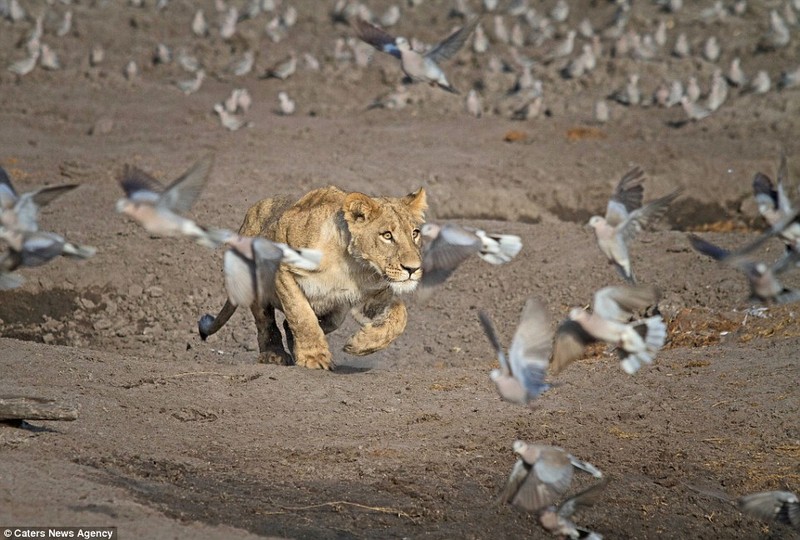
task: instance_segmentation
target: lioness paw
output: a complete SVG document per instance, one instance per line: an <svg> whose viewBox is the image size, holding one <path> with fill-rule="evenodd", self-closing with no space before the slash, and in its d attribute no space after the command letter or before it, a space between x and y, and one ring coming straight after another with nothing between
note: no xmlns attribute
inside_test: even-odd
<svg viewBox="0 0 800 540"><path fill-rule="evenodd" d="M333 366L331 352L327 350L295 351L296 359L296 364L311 369L318 369L331 370Z"/></svg>
<svg viewBox="0 0 800 540"><path fill-rule="evenodd" d="M283 350L268 350L260 353L258 359L259 363L268 364L272 364L288 366L293 364L291 356Z"/></svg>
<svg viewBox="0 0 800 540"><path fill-rule="evenodd" d="M369 333L360 331L350 338L343 348L346 353L358 356L365 356L386 348L390 344L392 340L383 335L376 336L375 333Z"/></svg>

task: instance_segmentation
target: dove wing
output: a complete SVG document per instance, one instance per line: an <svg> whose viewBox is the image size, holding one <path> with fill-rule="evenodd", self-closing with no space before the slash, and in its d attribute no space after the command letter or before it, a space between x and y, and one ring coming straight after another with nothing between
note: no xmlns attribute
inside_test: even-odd
<svg viewBox="0 0 800 540"><path fill-rule="evenodd" d="M573 362L581 357L586 346L596 341L579 323L570 319L568 319L560 324L556 332L555 337L552 356L549 370L552 375L556 375Z"/></svg>
<svg viewBox="0 0 800 540"><path fill-rule="evenodd" d="M11 181L10 177L3 167L0 167L0 209L5 210L12 209L18 197Z"/></svg>
<svg viewBox="0 0 800 540"><path fill-rule="evenodd" d="M552 338L546 309L542 302L534 298L529 298L523 310L519 325L514 335L509 351L509 360L511 372L523 385L527 390L541 386L544 373L547 371L552 345Z"/></svg>
<svg viewBox="0 0 800 540"><path fill-rule="evenodd" d="M275 278L283 256L283 250L273 243L268 240L261 238L257 238L253 240L253 254L255 266L257 300L262 307L268 304L271 293L274 289Z"/></svg>
<svg viewBox="0 0 800 540"><path fill-rule="evenodd" d="M765 520L776 520L788 524L793 524L797 528L800 524L800 520L797 519L800 509L797 497L792 492L773 491L752 494L740 497L738 503L741 510ZM791 505L795 505L792 513ZM790 520L795 516L795 521Z"/></svg>
<svg viewBox="0 0 800 540"><path fill-rule="evenodd" d="M500 496L500 501L504 503L512 502L520 487L530 472L530 465L526 464L522 459L518 459L514 465L504 488Z"/></svg>
<svg viewBox="0 0 800 540"><path fill-rule="evenodd" d="M254 263L233 247L229 247L225 252L223 257L224 275L224 280L230 303L235 306L251 306L255 301L255 293L253 283L254 277Z"/></svg>
<svg viewBox="0 0 800 540"><path fill-rule="evenodd" d="M455 270L458 266L471 256L480 252L482 244L480 239L474 234L456 226L444 225L438 235L424 250L423 263L423 271L421 282L423 286L434 286L443 283Z"/></svg>
<svg viewBox="0 0 800 540"><path fill-rule="evenodd" d="M390 54L400 60L401 54L396 45L396 37L358 17L355 21L355 28L359 38L380 51Z"/></svg>
<svg viewBox="0 0 800 540"><path fill-rule="evenodd" d="M593 309L595 314L605 319L627 323L635 312L644 309L657 303L660 296L658 289L650 285L639 285L635 286L615 286L602 288L594 294Z"/></svg>
<svg viewBox="0 0 800 540"><path fill-rule="evenodd" d="M483 311L479 311L478 317L481 325L492 346L495 350L499 361L501 370L505 375L512 372L493 324L488 314Z"/></svg>
<svg viewBox="0 0 800 540"><path fill-rule="evenodd" d="M183 174L169 185L165 190L159 201L159 205L179 213L187 212L191 207L201 192L207 181L210 170L213 163L213 156L208 156L198 161Z"/></svg>
<svg viewBox="0 0 800 540"><path fill-rule="evenodd" d="M76 188L80 185L78 184L66 184L62 185L42 188L32 193L32 199L35 204L40 207L48 205L49 203L63 194Z"/></svg>
<svg viewBox="0 0 800 540"><path fill-rule="evenodd" d="M143 192L161 193L164 189L162 184L152 176L141 169L133 165L125 164L121 175L119 179L119 182L125 193L130 198L138 192Z"/></svg>
<svg viewBox="0 0 800 540"><path fill-rule="evenodd" d="M653 224L662 218L670 205L683 191L679 189L669 194L651 202L643 207L631 213L620 226L620 233L626 243L635 237L636 234L649 225Z"/></svg>
<svg viewBox="0 0 800 540"><path fill-rule="evenodd" d="M600 499L600 495L606 487L609 479L605 478L603 480L572 496L562 503L558 508L557 512L560 517L567 519L571 517L579 508L585 507L593 505Z"/></svg>
<svg viewBox="0 0 800 540"><path fill-rule="evenodd" d="M58 235L51 233L37 233L28 236L23 243L21 253L22 261L22 265L28 267L40 266L62 254L64 243L64 239Z"/></svg>
<svg viewBox="0 0 800 540"><path fill-rule="evenodd" d="M479 17L474 17L460 29L455 31L425 54L425 57L438 64L440 62L448 59L455 55L462 47L477 25L480 19Z"/></svg>
<svg viewBox="0 0 800 540"><path fill-rule="evenodd" d="M642 207L643 196L644 188L642 184L646 178L645 174L641 167L636 166L625 174L620 180L611 198L612 201L622 204L628 213L632 212Z"/></svg>

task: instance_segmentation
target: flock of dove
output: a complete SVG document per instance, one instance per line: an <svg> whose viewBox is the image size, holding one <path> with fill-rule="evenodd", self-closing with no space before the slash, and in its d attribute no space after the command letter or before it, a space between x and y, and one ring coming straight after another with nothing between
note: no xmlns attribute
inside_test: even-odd
<svg viewBox="0 0 800 540"><path fill-rule="evenodd" d="M477 10L465 0L456 0L449 15L463 20L459 28L431 47L412 37L395 36L386 29L399 23L402 11L395 4L379 17L359 1L337 0L331 14L334 23L347 22L356 38L337 40L332 58L366 67L372 63L371 47L396 58L404 77L398 88L369 106L399 109L409 105L411 83L423 83L459 95L442 65L469 44L473 55L486 57L488 73L515 70L518 80L509 92L515 106L507 109L514 118L532 119L543 109L544 85L535 73L555 68L564 79L586 78L602 59L630 58L645 61L668 55L684 59L694 54L686 33L669 36L672 18L664 17L642 34L633 28L631 1L615 0L616 16L600 29L583 17L574 28L567 25L571 11L567 0L558 0L547 15L538 12L525 0L511 0L502 10L498 0L484 0ZM489 374L502 400L527 407L552 386L549 379L583 356L586 346L604 341L616 350L622 370L631 375L652 362L668 338L666 325L657 308L660 290L637 282L627 247L637 233L661 220L681 190L643 204L645 172L637 166L622 176L609 200L605 216L593 216L586 225L594 231L599 250L626 283L602 288L594 294L592 309L574 308L553 334L545 304L533 297L526 304L507 355L487 313L480 312L479 320L497 354L500 366ZM213 159L206 156L167 186L136 166L125 165L118 179L125 195L117 202L117 211L134 220L153 236L184 236L207 248L224 247L223 280L231 303L246 306L267 301L279 264L313 270L319 266L323 253L313 249L298 249L261 238L243 237L231 231L203 226L184 216L200 194L210 175ZM692 234L687 238L697 252L742 271L750 282L751 300L767 304L800 301L800 291L783 287L777 276L800 266L800 193L790 185L786 156L782 153L776 179L757 172L752 185L758 209L769 227L757 240L731 252ZM557 447L514 441L512 448L518 456L501 499L538 516L541 526L557 536L571 538L602 538L599 534L570 521L576 510L597 501L608 480L596 467ZM72 184L46 187L19 195L8 173L0 167L0 238L5 246L0 263L0 289L12 289L24 283L18 269L39 266L61 256L87 260L96 252L92 247L75 245L56 233L38 230L38 209L79 186ZM597 101L594 113L598 123L609 120L609 100L628 106L682 106L688 120L701 121L726 103L732 86L741 94L771 92L773 73L744 74L739 57L732 58L727 72L717 65L723 45L713 34L697 46L704 61L715 65L704 105L698 79L662 81L649 98L640 88L640 74L629 72L627 84ZM475 256L495 265L511 261L523 247L520 237L450 224L424 224L422 290L441 285L463 262ZM223 40L235 39L239 22L268 17L263 33L275 43L287 38L298 17L297 9L274 0L252 0L241 8L215 0L221 23L213 30L200 9L186 26L199 40L216 32ZM45 43L44 12L31 17L18 0L0 0L0 17L33 27L21 45L28 55L7 67L20 78L39 67L54 71L61 67L55 48ZM792 492L772 491L732 499L744 511L800 529L800 501ZM782 9L770 9L767 29L752 47L768 55L789 46L800 9L800 0L787 0ZM194 76L175 84L185 95L199 91L207 74L202 62L188 51L173 52L166 43L158 43L152 60L156 65L177 62ZM249 124L244 117L253 100L245 88L235 88L227 99L212 106L223 126L232 131ZM718 0L697 15L712 28L747 12L747 0L734 0L729 6ZM321 63L312 54L292 52L288 58L265 70L262 76L285 80L297 70L300 57L308 70L319 70ZM755 259L753 252L776 236L787 248L779 260L770 264ZM254 70L256 50L248 49L230 65L230 73L239 78ZM599 482L566 498L576 469L592 476ZM781 90L800 85L800 66L781 70L777 85ZM478 117L486 111L477 87L466 94L465 110ZM293 114L297 104L282 90L277 97L281 114ZM74 13L66 9L53 38L69 34ZM682 11L683 0L655 0L667 15ZM88 53L91 66L103 62L104 50L97 45ZM133 59L122 68L127 78L140 76ZM502 47L514 63L510 65L490 51ZM157 0L155 10L169 10L169 0ZM129 4L145 9L145 0L131 0ZM524 48L546 53L526 57ZM424 0L409 0L411 10Z"/></svg>

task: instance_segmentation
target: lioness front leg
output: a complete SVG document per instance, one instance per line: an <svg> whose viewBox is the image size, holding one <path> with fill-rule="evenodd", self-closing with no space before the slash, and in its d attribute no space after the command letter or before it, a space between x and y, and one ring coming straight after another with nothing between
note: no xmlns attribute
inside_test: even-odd
<svg viewBox="0 0 800 540"><path fill-rule="evenodd" d="M393 297L388 304L377 304L371 301L362 306L359 313L354 314L357 321L362 325L361 329L350 338L344 348L347 353L360 356L371 354L386 347L404 331L407 321L407 311L403 301Z"/></svg>
<svg viewBox="0 0 800 540"><path fill-rule="evenodd" d="M275 286L277 295L280 300L285 317L294 340L293 352L294 360L297 365L315 369L331 369L332 357L324 333L310 304L291 273L286 268L280 268L277 274Z"/></svg>

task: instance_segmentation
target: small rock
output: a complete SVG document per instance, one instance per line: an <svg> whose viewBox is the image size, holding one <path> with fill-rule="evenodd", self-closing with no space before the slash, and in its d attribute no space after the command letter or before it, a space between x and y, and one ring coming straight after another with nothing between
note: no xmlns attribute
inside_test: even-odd
<svg viewBox="0 0 800 540"><path fill-rule="evenodd" d="M94 322L93 327L95 330L99 331L111 328L112 324L110 320L106 318L102 318Z"/></svg>
<svg viewBox="0 0 800 540"><path fill-rule="evenodd" d="M162 297L164 293L163 289L161 287L157 286L150 286L152 287L148 287L147 292L150 297L155 298Z"/></svg>

